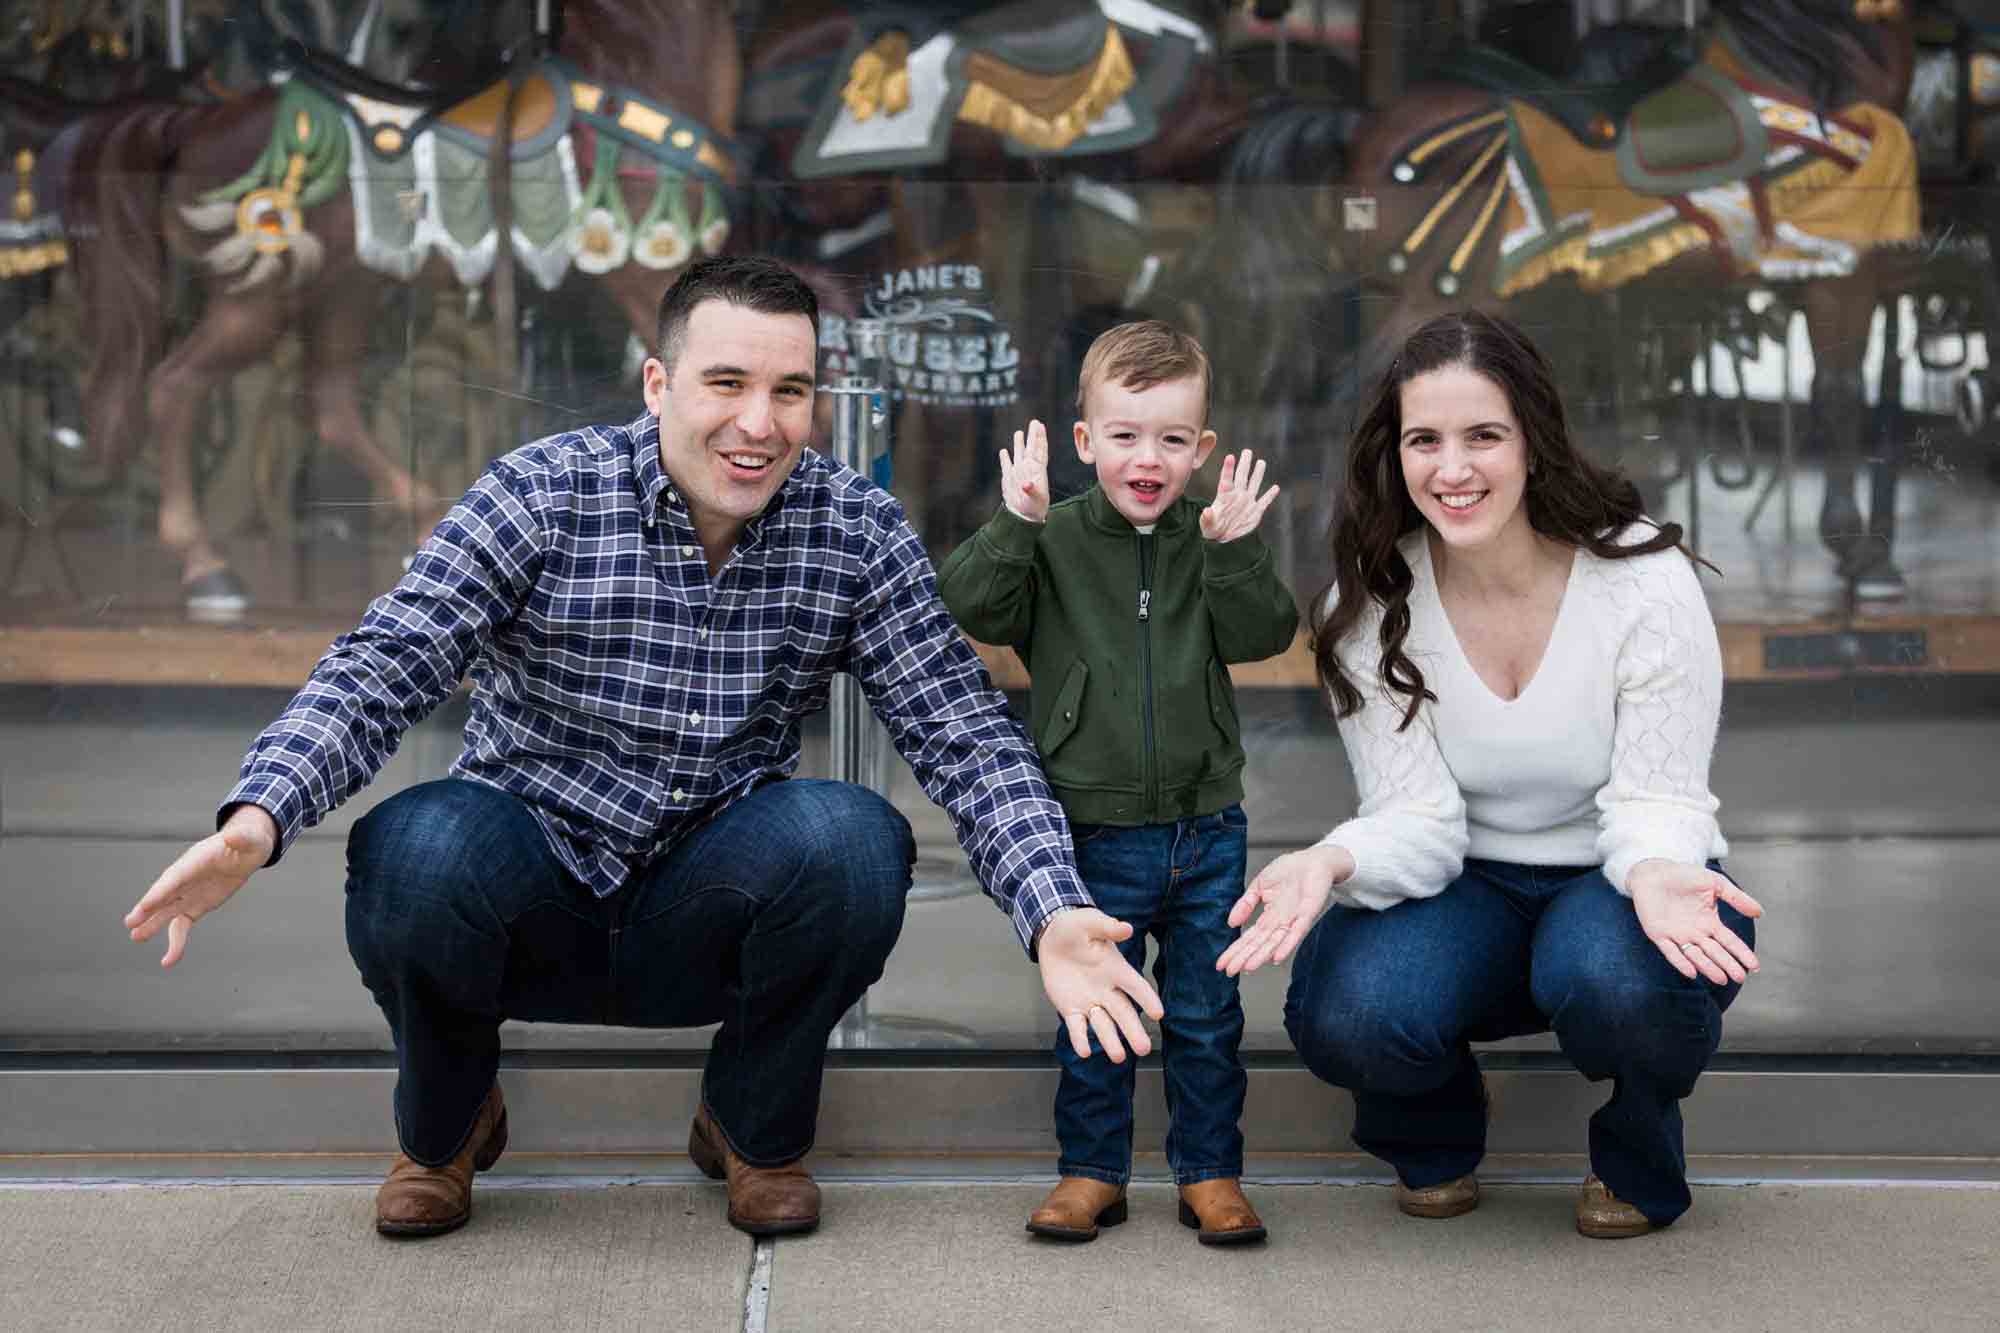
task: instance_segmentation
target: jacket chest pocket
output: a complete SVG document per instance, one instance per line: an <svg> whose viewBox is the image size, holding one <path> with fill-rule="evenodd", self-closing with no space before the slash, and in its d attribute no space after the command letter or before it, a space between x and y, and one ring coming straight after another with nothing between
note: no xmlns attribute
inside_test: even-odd
<svg viewBox="0 0 2000 1333"><path fill-rule="evenodd" d="M1080 659L1070 665L1046 720L1040 747L1045 763L1076 730L1080 720L1088 674L1088 665Z"/></svg>

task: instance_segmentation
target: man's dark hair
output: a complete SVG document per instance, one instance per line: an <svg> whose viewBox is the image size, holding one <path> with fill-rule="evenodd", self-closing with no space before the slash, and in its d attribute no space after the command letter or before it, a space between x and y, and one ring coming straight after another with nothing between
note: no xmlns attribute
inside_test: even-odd
<svg viewBox="0 0 2000 1333"><path fill-rule="evenodd" d="M758 256L704 257L687 266L662 296L658 312L656 354L671 375L684 342L687 322L694 309L704 301L718 299L765 314L804 314L812 324L816 342L818 326L818 302L811 288L790 268L774 260Z"/></svg>

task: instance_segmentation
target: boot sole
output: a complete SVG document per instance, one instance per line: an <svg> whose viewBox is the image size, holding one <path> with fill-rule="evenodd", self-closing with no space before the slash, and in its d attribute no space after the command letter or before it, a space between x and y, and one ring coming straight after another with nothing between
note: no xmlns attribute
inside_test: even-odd
<svg viewBox="0 0 2000 1333"><path fill-rule="evenodd" d="M1481 1199L1476 1180L1468 1196L1455 1199L1435 1202L1418 1200L1398 1186L1397 1208L1405 1215L1417 1218L1438 1220L1458 1217L1477 1208Z"/></svg>
<svg viewBox="0 0 2000 1333"><path fill-rule="evenodd" d="M1398 1200L1398 1209L1407 1216L1428 1219L1447 1219L1461 1216L1476 1209L1479 1203L1476 1197L1468 1201L1438 1204L1408 1203Z"/></svg>
<svg viewBox="0 0 2000 1333"><path fill-rule="evenodd" d="M1199 1216L1191 1206L1183 1200L1179 1202L1179 1220L1183 1226L1198 1230L1198 1243L1208 1246L1227 1246L1247 1244L1264 1241L1268 1232L1262 1225L1225 1231L1202 1230Z"/></svg>
<svg viewBox="0 0 2000 1333"><path fill-rule="evenodd" d="M1030 1219L1025 1229L1032 1234L1070 1243L1088 1242L1096 1238L1100 1230L1121 1224L1127 1220L1129 1209L1127 1200L1121 1197L1098 1214L1093 1225L1087 1228L1074 1228L1036 1222Z"/></svg>
<svg viewBox="0 0 2000 1333"><path fill-rule="evenodd" d="M378 1218L375 1225L379 1235L400 1238L419 1238L445 1234L463 1227L469 1221L471 1210L469 1201L467 1208L455 1217L429 1222L404 1222ZM508 1139L507 1113L504 1107L495 1128L474 1158L475 1173L487 1171L495 1164L506 1148Z"/></svg>
<svg viewBox="0 0 2000 1333"><path fill-rule="evenodd" d="M1578 1218L1576 1228L1580 1235L1594 1239L1621 1239L1634 1238L1649 1234L1656 1229L1650 1222L1631 1223L1610 1225L1590 1223Z"/></svg>
<svg viewBox="0 0 2000 1333"><path fill-rule="evenodd" d="M819 1223L817 1218L794 1220L758 1222L754 1223L744 1221L732 1212L728 1214L729 1223L738 1230L754 1237L768 1237L809 1233L816 1229Z"/></svg>

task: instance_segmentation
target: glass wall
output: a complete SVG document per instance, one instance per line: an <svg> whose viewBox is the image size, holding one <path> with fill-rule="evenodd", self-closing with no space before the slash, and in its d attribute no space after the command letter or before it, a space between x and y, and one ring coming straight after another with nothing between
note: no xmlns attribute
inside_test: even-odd
<svg viewBox="0 0 2000 1333"><path fill-rule="evenodd" d="M533 36L534 5L188 5L177 44L163 8L44 6L0 43L9 75L0 180L0 881L17 927L0 938L0 1048L386 1050L387 1033L347 959L340 912L345 830L377 799L448 768L466 712L463 694L412 734L385 773L200 931L171 980L117 920L180 848L206 831L247 744L488 460L537 435L641 412L636 372L656 296L695 251L773 252L797 265L822 293L822 378L856 372L859 321L882 321L891 425L880 471L939 560L998 506L997 450L1032 416L1050 423L1059 497L1091 481L1063 443L1084 347L1115 322L1158 315L1199 334L1212 356L1222 450L1255 448L1284 492L1264 525L1302 607L1327 581L1326 531L1357 400L1400 329L1466 303L1514 314L1554 358L1576 430L1723 572L1706 582L1729 677L1713 778L1735 875L1767 904L1762 973L1730 1014L1733 1052L1991 1054L2000 1004L1992 867L2000 850L2000 466L1985 338L1995 309L1992 166L2000 150L2000 34L1969 5L1452 0L748 5L698 31L673 31L687 6L588 0L554 5L557 63L496 54ZM845 1043L936 1050L1042 1048L1050 1025L1036 976L900 760L885 785L919 831L919 879L901 944ZM1237 672L1254 868L1352 811L1349 770L1304 645ZM515 1045L636 1050L701 1046L706 1034L518 1027ZM1251 1048L1283 1052L1281 968L1246 981ZM636 10L672 60L606 45L604 23ZM1027 678L1007 649L982 648L996 678L1025 709ZM359 66L279 59L286 35ZM493 190L494 134L512 134L510 188ZM804 772L826 772L825 719L809 727ZM1771 43L1809 18L1840 41Z"/></svg>

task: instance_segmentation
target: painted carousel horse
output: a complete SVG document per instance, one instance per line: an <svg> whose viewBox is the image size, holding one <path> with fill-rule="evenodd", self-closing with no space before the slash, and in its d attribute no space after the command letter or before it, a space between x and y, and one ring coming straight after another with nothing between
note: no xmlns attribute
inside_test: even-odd
<svg viewBox="0 0 2000 1333"><path fill-rule="evenodd" d="M387 504L430 519L439 499L371 437L360 406L359 369L386 284L421 277L510 288L516 266L550 289L574 266L600 282L635 333L650 344L660 292L697 249L717 249L728 230L721 189L733 174L728 145L741 78L732 14L707 0L569 0L557 49L467 99L410 94L308 52L278 87L212 106L145 104L96 114L59 138L61 212L87 318L93 358L85 377L92 443L127 455L141 440L158 446L161 472L160 539L179 559L189 608L224 613L244 607L248 595L204 526L188 461L193 414L212 388L266 357L288 328L302 334L311 423L320 440L344 451ZM176 259L193 265L205 290L194 328L168 344L169 269ZM511 446L505 438L488 441L488 455Z"/></svg>
<svg viewBox="0 0 2000 1333"><path fill-rule="evenodd" d="M1232 307L1233 318L1261 328L1276 346L1309 349L1334 340L1340 354L1307 361L1313 381L1329 387L1362 383L1406 331L1433 313L1468 303L1522 307L1555 290L1614 293L1627 313L1687 291L1743 282L1784 287L1805 313L1815 360L1811 420L1824 445L1826 484L1819 532L1850 584L1894 573L1884 544L1872 536L1854 497L1866 417L1861 374L1871 318L1890 285L1895 257L1918 235L1917 169L1909 135L1895 113L1908 91L1913 43L1899 0L1737 0L1717 4L1693 51L1664 31L1651 51L1627 52L1623 77L1601 86L1567 83L1492 50L1462 47L1387 110L1366 120L1347 147L1345 180L1305 256L1285 250L1291 272L1243 271L1217 286L1257 305ZM1297 273L1331 261L1346 281L1313 286L1308 300L1286 298ZM1588 310L1583 340L1600 350L1620 340L1599 309ZM1362 306L1387 304L1370 337L1360 336ZM1549 325L1576 327L1577 302Z"/></svg>
<svg viewBox="0 0 2000 1333"><path fill-rule="evenodd" d="M1210 181L1253 110L1247 97L1227 86L1213 35L1226 6L1154 4L1146 0L1011 0L1001 3L827 5L783 0L754 16L740 129L760 187L753 245L787 253L833 291L821 336L828 372L847 370L857 354L852 316L885 321L888 383L897 403L896 489L933 547L947 547L989 514L992 448L1030 415L1068 421L1076 361L1092 333L1139 302L1159 263L1160 221L1129 183Z"/></svg>

